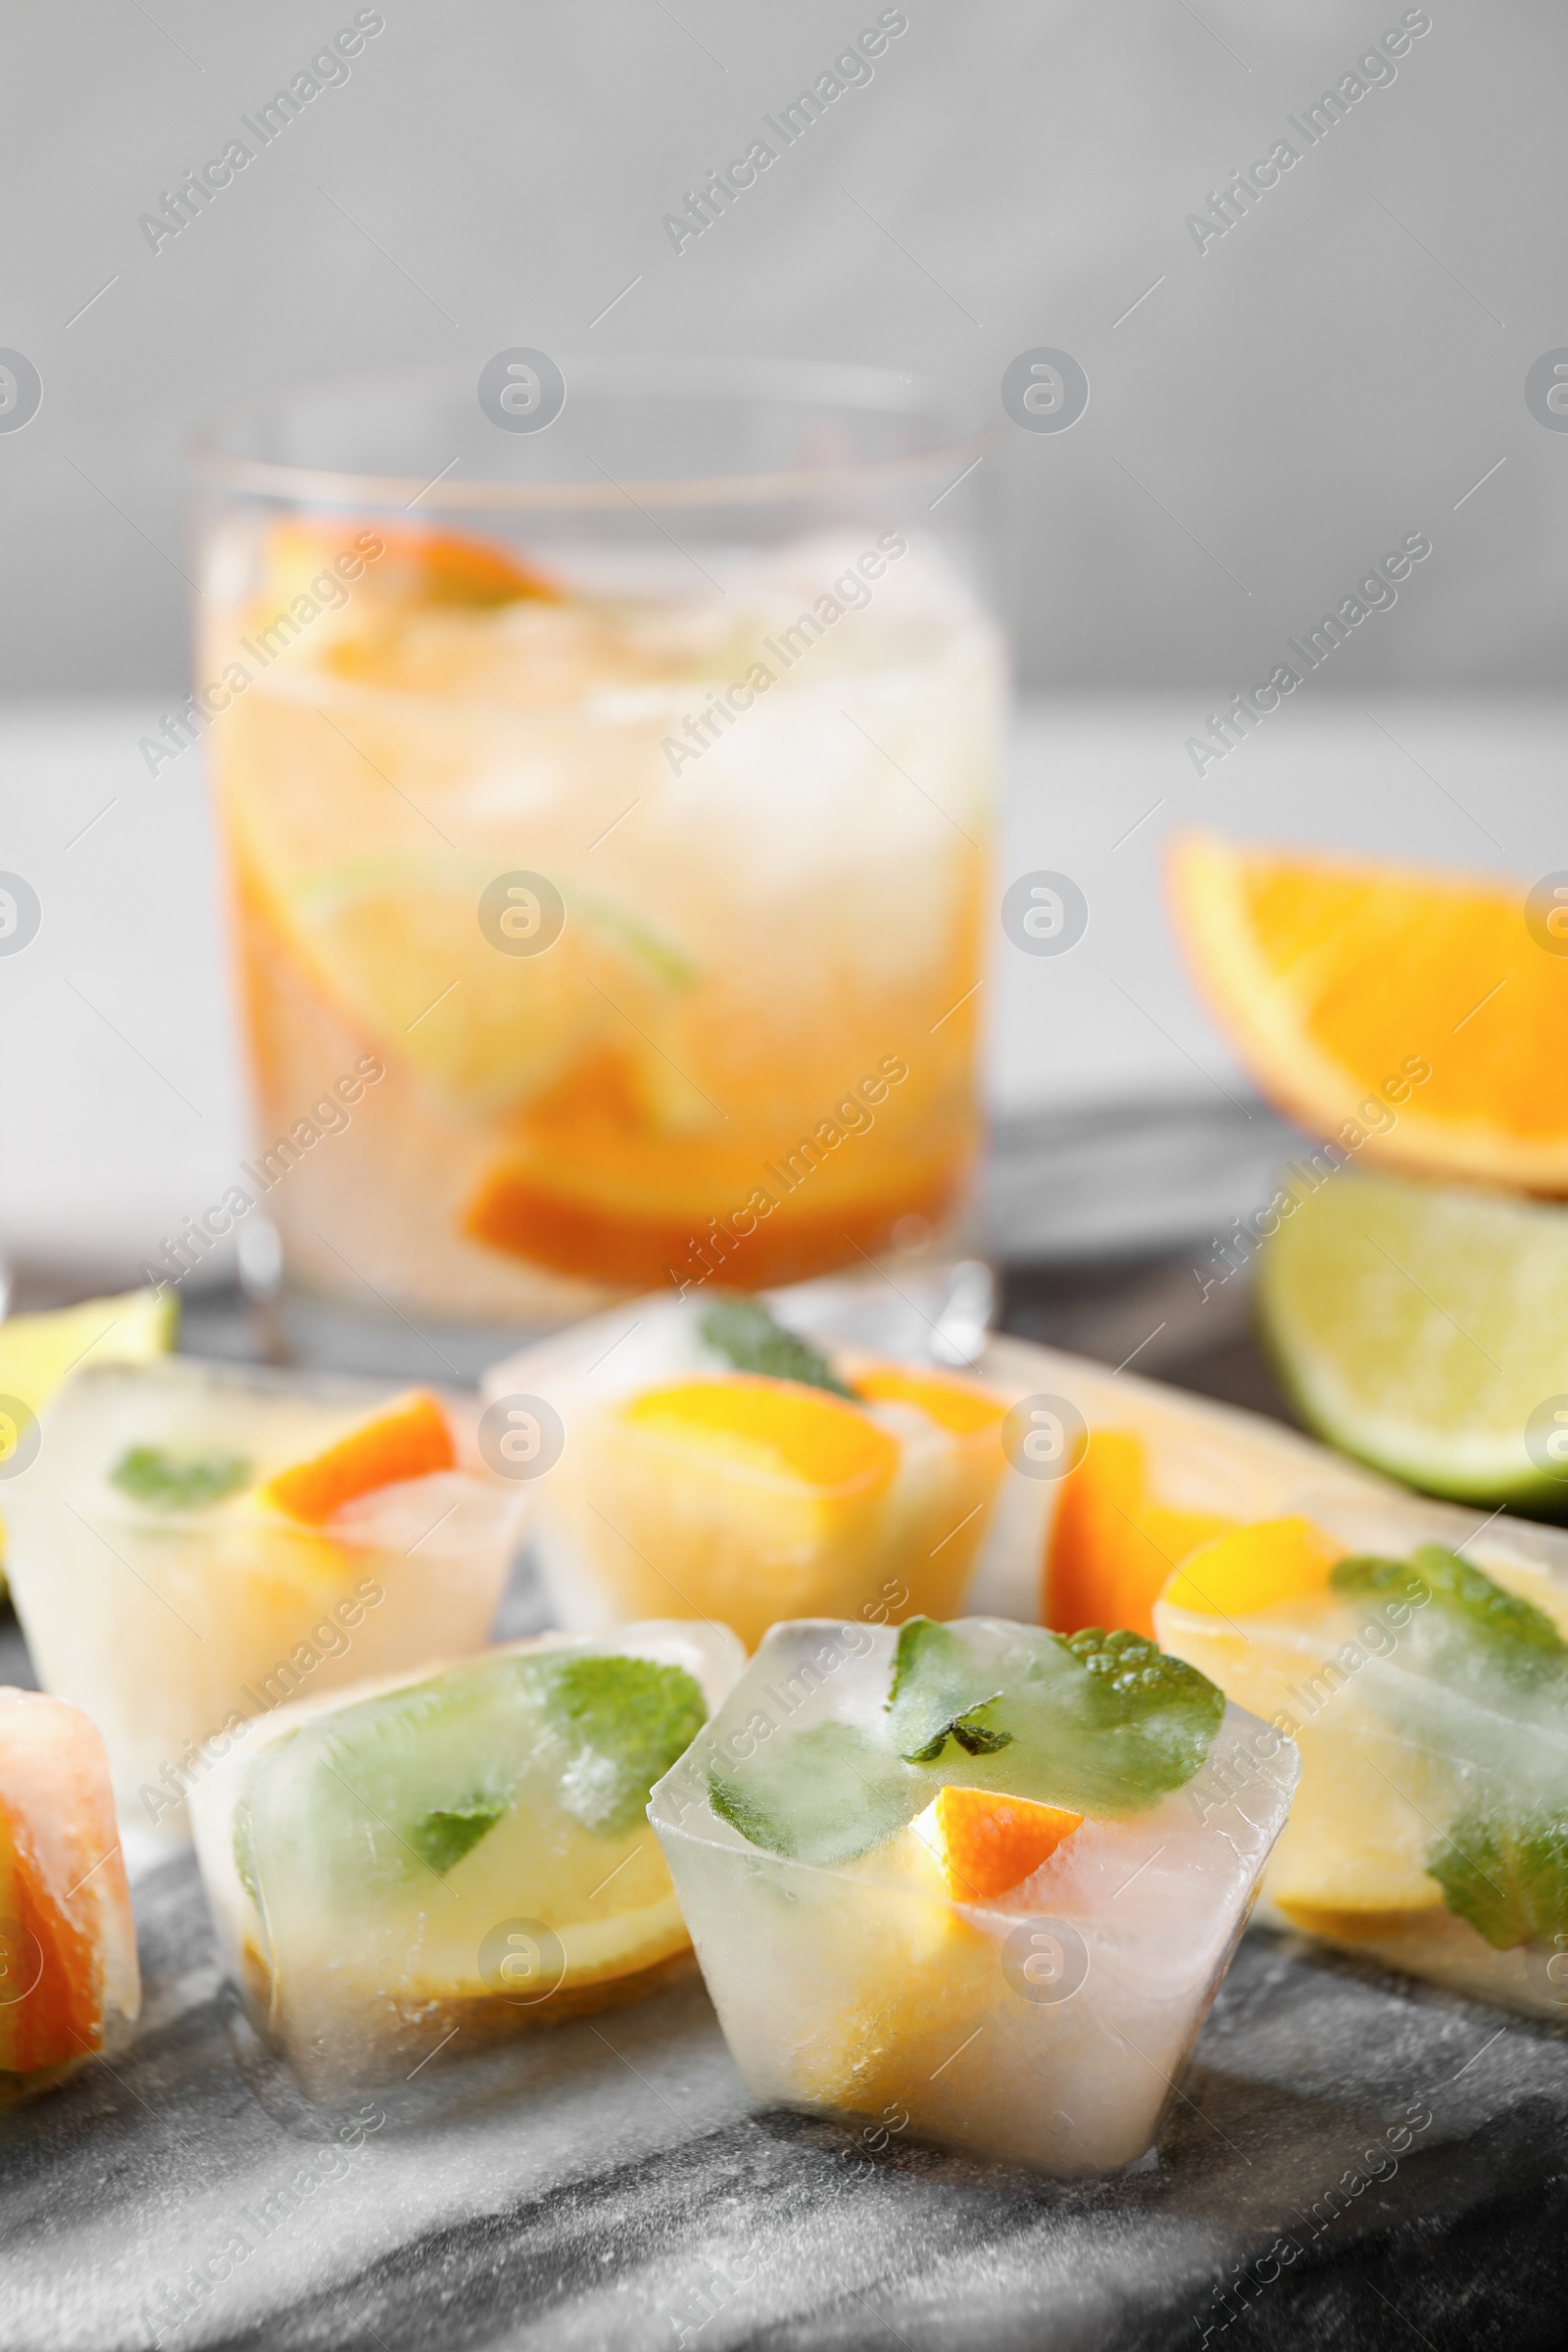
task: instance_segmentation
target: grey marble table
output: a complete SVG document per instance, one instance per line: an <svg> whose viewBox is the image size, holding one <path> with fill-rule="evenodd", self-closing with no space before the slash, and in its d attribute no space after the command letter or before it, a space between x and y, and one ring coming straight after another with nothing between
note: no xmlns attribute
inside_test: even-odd
<svg viewBox="0 0 1568 2352"><path fill-rule="evenodd" d="M438 2067L330 2116L309 2106L249 2031L220 1974L193 1864L176 1857L137 1881L146 2009L129 2052L0 2120L0 2344L6 2352L120 2352L159 2342L194 2352L481 2352L526 2347L649 2352L656 2347L956 2347L961 2352L1346 2347L1440 2352L1561 2345L1568 2268L1568 2038L1280 1937L1250 1933L1207 2023L1154 2157L1117 2180L1071 2188L751 2105L699 1982L466 2063ZM1201 1302L1180 1256L1015 1272L1005 1290L1009 1328L1115 1360L1158 1323L1139 1369L1279 1411L1236 1298ZM234 1309L217 1300L192 1319L191 1344L239 1344ZM541 1622L525 1569L509 1595L506 1632ZM0 1632L0 1680L28 1672L15 1629Z"/></svg>

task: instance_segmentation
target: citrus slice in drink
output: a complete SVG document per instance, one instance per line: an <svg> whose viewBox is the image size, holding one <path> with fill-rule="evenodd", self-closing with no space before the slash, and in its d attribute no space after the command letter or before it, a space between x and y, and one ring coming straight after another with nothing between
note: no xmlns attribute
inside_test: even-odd
<svg viewBox="0 0 1568 2352"><path fill-rule="evenodd" d="M352 861L257 894L258 910L305 958L355 1026L401 1063L411 1063L461 1107L483 1116L516 1111L610 1049L640 1056L666 1002L692 981L695 969L673 942L612 896L465 854L437 852L427 858L387 858Z"/></svg>
<svg viewBox="0 0 1568 2352"><path fill-rule="evenodd" d="M1176 840L1168 881L1176 929L1200 988L1259 1088L1286 1113L1315 1133L1340 1134L1350 1149L1425 1173L1496 1182L1545 1193L1568 1192L1568 956L1544 942L1546 925L1527 920L1526 893L1499 880L1383 865L1337 863L1307 854L1192 834Z"/></svg>
<svg viewBox="0 0 1568 2352"><path fill-rule="evenodd" d="M1304 1200L1261 1251L1259 1301L1264 1335L1302 1416L1334 1444L1413 1485L1454 1498L1550 1515L1568 1514L1568 1209L1346 1171Z"/></svg>

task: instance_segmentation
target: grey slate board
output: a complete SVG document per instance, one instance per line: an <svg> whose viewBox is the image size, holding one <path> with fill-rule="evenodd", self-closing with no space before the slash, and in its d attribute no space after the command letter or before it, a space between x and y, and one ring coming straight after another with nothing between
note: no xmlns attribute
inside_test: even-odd
<svg viewBox="0 0 1568 2352"><path fill-rule="evenodd" d="M1066 2188L909 2144L874 2149L823 2122L752 2109L698 1982L465 2064L440 2067L330 2118L311 2108L250 2032L220 1973L193 1863L176 1858L136 1885L147 2006L131 2051L0 2120L0 2352L129 2352L159 2340L183 2352L650 2352L667 2346L986 2352L1529 2352L1568 2341L1568 2037L1259 1931L1250 1933L1205 2028L1152 2164L1110 2182ZM1232 1297L1196 1305L1185 1259L1016 1272L1006 1285L1007 1327L1113 1360L1160 1322L1141 1368L1265 1410L1282 1411ZM514 1580L501 1631L520 1635L543 1622L530 1579ZM30 1679L15 1628L0 1631L0 1679ZM192 2294L190 2266L227 2262L230 2275Z"/></svg>

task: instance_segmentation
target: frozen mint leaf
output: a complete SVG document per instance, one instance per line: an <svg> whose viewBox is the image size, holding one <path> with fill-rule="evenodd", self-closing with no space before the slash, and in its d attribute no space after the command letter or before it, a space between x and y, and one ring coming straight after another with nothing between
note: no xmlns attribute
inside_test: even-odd
<svg viewBox="0 0 1568 2352"><path fill-rule="evenodd" d="M1547 1615L1446 1547L1427 1544L1404 1562L1369 1556L1342 1560L1332 1573L1333 1590L1348 1597L1403 1602L1412 1608L1409 1624L1401 1636L1413 1665L1445 1681L1467 1682L1481 1666L1524 1691L1558 1683L1568 1689L1568 1646Z"/></svg>
<svg viewBox="0 0 1568 2352"><path fill-rule="evenodd" d="M684 1669L634 1655L601 1654L566 1659L555 1667L550 1679L549 1703L552 1715L570 1736L577 1752L563 1774L562 1801L586 1827L609 1838L625 1834L644 1816L652 1788L683 1753L707 1719L707 1705L700 1685Z"/></svg>
<svg viewBox="0 0 1568 2352"><path fill-rule="evenodd" d="M508 1810L507 1803L478 1799L464 1805L430 1812L407 1833L408 1841L437 1875L444 1876L489 1832Z"/></svg>
<svg viewBox="0 0 1568 2352"><path fill-rule="evenodd" d="M937 1761L942 1756L950 1736L970 1756L996 1753L1011 1742L1013 1735L1008 1731L992 1729L978 1720L984 1709L1001 1697L999 1691L946 1722L920 1748L905 1752L905 1761L923 1765Z"/></svg>
<svg viewBox="0 0 1568 2352"><path fill-rule="evenodd" d="M709 1797L714 1811L756 1846L789 1858L827 1868L856 1858L910 1820L932 1792L917 1774L855 1725L833 1720L816 1724L787 1740L762 1743L751 1759L709 1772Z"/></svg>
<svg viewBox="0 0 1568 2352"><path fill-rule="evenodd" d="M716 1301L703 1317L699 1327L702 1340L737 1370L793 1381L852 1399L853 1392L838 1378L825 1358L801 1338L778 1323L759 1299L741 1295Z"/></svg>
<svg viewBox="0 0 1568 2352"><path fill-rule="evenodd" d="M1091 1813L1143 1810L1191 1780L1202 1765L1224 1715L1224 1695L1205 1676L1134 1632L1086 1629L1070 1637L1045 1636L1015 1682L1006 1678L992 1720L1014 1733L1014 1743L988 1775L988 1785Z"/></svg>
<svg viewBox="0 0 1568 2352"><path fill-rule="evenodd" d="M960 1721L982 1744L973 1748L967 1737L959 1740L971 1753L989 1752L986 1740L1002 1745L1009 1735L997 1735L993 1727L968 1726L965 1719L999 1697L996 1669L980 1666L960 1635L922 1616L907 1621L900 1630L887 1706L890 1744L906 1761L927 1763L938 1759L950 1735L957 1738Z"/></svg>
<svg viewBox="0 0 1568 2352"><path fill-rule="evenodd" d="M246 1458L226 1453L180 1458L151 1445L130 1447L109 1474L111 1483L146 1508L169 1511L205 1509L246 1487L252 1479L252 1466Z"/></svg>
<svg viewBox="0 0 1568 2352"><path fill-rule="evenodd" d="M1511 1949L1538 1938L1549 1938L1568 1931L1568 1806L1528 1808L1513 1816L1495 1812L1462 1815L1428 1854L1427 1869L1441 1886L1448 1911L1468 1921L1496 1949Z"/></svg>

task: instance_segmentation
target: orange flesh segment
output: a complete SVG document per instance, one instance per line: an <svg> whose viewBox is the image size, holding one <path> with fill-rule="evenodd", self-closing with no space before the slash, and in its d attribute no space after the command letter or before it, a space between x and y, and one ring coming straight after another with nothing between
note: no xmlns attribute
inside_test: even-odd
<svg viewBox="0 0 1568 2352"><path fill-rule="evenodd" d="M1441 1174L1478 1177L1549 1193L1568 1193L1568 956L1546 952L1527 921L1526 889L1494 879L1388 866L1339 864L1295 852L1193 834L1173 844L1168 879L1176 927L1199 987L1264 1095L1317 1134L1354 1123L1340 1141L1369 1156Z"/></svg>
<svg viewBox="0 0 1568 2352"><path fill-rule="evenodd" d="M850 1403L797 1383L755 1375L738 1375L728 1379L695 1379L641 1394L621 1407L622 1420L754 1472L831 1492L892 1475L899 1457L898 1443Z"/></svg>
<svg viewBox="0 0 1568 2352"><path fill-rule="evenodd" d="M423 533L382 522L344 527L338 534L321 525L291 522L280 525L270 537L270 553L274 569L284 583L307 569L319 571L344 552L360 558L357 538L371 537L381 542L382 555L364 557L364 580L374 594L401 596L416 602L486 606L525 599L560 601L560 591L543 576L518 564L505 548L459 532ZM355 593L363 581L351 581L350 590Z"/></svg>
<svg viewBox="0 0 1568 2352"><path fill-rule="evenodd" d="M25 1821L0 1799L0 1880L9 1916L0 1935L0 2070L23 2074L65 2064L100 2048L103 2039L98 1958L90 1936L53 1897L32 1853Z"/></svg>
<svg viewBox="0 0 1568 2352"><path fill-rule="evenodd" d="M853 1384L859 1396L871 1401L905 1401L916 1406L941 1428L963 1437L1002 1422L1007 1408L1002 1400L975 1384L927 1372L913 1373L898 1365L877 1365L854 1373Z"/></svg>
<svg viewBox="0 0 1568 2352"><path fill-rule="evenodd" d="M1168 1582L1160 1597L1168 1605L1201 1613L1240 1618L1327 1588L1332 1569L1346 1549L1305 1518L1290 1517L1237 1528L1196 1547Z"/></svg>
<svg viewBox="0 0 1568 2352"><path fill-rule="evenodd" d="M1095 1430L1083 1458L1066 1477L1049 1541L1042 1606L1043 1623L1067 1635L1091 1626L1153 1636L1152 1606L1173 1570L1197 1545L1226 1531L1234 1523L1220 1515L1175 1509L1152 1500L1148 1492L1146 1449L1142 1441L1128 1431Z"/></svg>
<svg viewBox="0 0 1568 2352"><path fill-rule="evenodd" d="M280 1473L261 1490L261 1499L305 1525L319 1526L351 1500L385 1486L456 1467L456 1453L448 1422L434 1397L415 1391L318 1454Z"/></svg>
<svg viewBox="0 0 1568 2352"><path fill-rule="evenodd" d="M950 1897L956 1902L978 1902L1001 1896L1032 1876L1063 1840L1082 1825L1082 1814L975 1788L950 1785L943 1788L919 1825L941 1864Z"/></svg>

